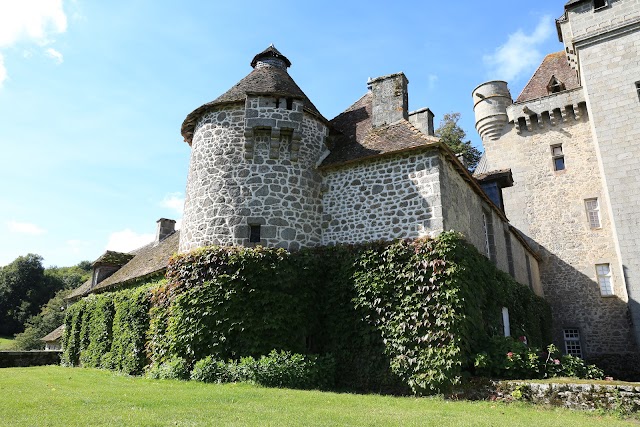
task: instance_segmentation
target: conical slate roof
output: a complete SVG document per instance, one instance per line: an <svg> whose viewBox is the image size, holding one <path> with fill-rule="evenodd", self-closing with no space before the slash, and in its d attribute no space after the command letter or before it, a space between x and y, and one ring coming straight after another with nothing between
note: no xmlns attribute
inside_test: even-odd
<svg viewBox="0 0 640 427"><path fill-rule="evenodd" d="M196 123L205 112L215 106L239 102L244 102L248 94L256 95L261 94L277 95L281 97L291 97L303 100L305 110L317 116L323 120L327 121L289 75L286 68L292 63L274 47L270 46L262 52L256 55L250 64L255 68L251 72L225 93L214 100L199 107L189 114L182 124L181 133L185 141L191 144ZM273 62L269 60L273 58L281 60ZM281 66L277 62L286 66Z"/></svg>

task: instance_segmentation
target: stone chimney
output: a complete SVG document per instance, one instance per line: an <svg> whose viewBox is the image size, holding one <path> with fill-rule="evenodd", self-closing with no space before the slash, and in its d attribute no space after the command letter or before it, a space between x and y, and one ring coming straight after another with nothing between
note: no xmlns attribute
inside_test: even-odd
<svg viewBox="0 0 640 427"><path fill-rule="evenodd" d="M155 242L155 245L159 244L163 240L170 235L175 231L175 225L176 221L171 219L161 218L157 222L157 230Z"/></svg>
<svg viewBox="0 0 640 427"><path fill-rule="evenodd" d="M368 85L373 95L372 108L372 123L373 127L378 127L393 123L402 119L408 120L408 93L407 89L408 81L403 73L397 73L368 80Z"/></svg>
<svg viewBox="0 0 640 427"><path fill-rule="evenodd" d="M422 132L427 135L434 136L434 115L429 108L424 108L417 110L410 113L408 119L412 124Z"/></svg>

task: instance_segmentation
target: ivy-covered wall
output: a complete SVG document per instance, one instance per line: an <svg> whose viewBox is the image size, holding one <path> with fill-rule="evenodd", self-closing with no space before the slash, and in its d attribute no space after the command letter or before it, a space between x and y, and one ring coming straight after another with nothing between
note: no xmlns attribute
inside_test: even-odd
<svg viewBox="0 0 640 427"><path fill-rule="evenodd" d="M68 365L98 366L121 370L133 374L142 373L146 365L157 365L177 357L185 359L190 366L209 355L222 360L268 354L272 348L305 354L332 354L336 362L337 387L363 391L428 393L445 390L458 381L464 371L471 369L475 355L485 350L490 336L502 335L501 307L509 307L512 336L526 336L531 344L541 346L549 342L550 310L543 300L499 270L457 233L447 232L434 239L305 249L292 253L276 248L208 247L175 256L169 266L166 280L133 289L91 296L73 305L67 312L63 360Z"/></svg>

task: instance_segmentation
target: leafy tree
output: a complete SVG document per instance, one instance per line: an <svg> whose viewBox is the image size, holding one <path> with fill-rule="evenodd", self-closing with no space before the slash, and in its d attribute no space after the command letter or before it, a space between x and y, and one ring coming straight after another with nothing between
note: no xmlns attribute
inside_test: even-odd
<svg viewBox="0 0 640 427"><path fill-rule="evenodd" d="M24 330L25 324L30 317L38 314L42 306L54 296L59 290L75 288L84 282L90 275L85 262L78 266L59 268L55 267L45 270L42 264L43 258L36 254L29 254L17 258L7 266L0 268L0 335L13 335Z"/></svg>
<svg viewBox="0 0 640 427"><path fill-rule="evenodd" d="M64 322L66 304L63 298L71 291L66 289L57 292L53 298L44 305L39 313L29 318L26 323L24 332L16 335L16 348L23 350L43 349L45 343L40 339L57 328Z"/></svg>
<svg viewBox="0 0 640 427"><path fill-rule="evenodd" d="M434 134L439 137L441 141L445 143L457 154L462 154L468 169L472 172L476 167L482 154L480 150L472 146L469 140L465 141L466 133L458 124L460 117L460 112L445 114Z"/></svg>

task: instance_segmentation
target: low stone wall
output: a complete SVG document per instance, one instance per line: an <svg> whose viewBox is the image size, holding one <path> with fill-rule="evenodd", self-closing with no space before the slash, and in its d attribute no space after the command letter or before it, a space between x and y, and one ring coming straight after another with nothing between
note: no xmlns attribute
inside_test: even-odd
<svg viewBox="0 0 640 427"><path fill-rule="evenodd" d="M532 403L566 407L572 409L593 410L597 409L621 411L626 413L637 412L640 408L640 385L575 384L551 383L537 383L521 381L503 381L495 383L495 400L517 400L528 401Z"/></svg>
<svg viewBox="0 0 640 427"><path fill-rule="evenodd" d="M47 365L56 365L60 363L60 359L61 351L0 351L0 368L15 367L23 367Z"/></svg>

